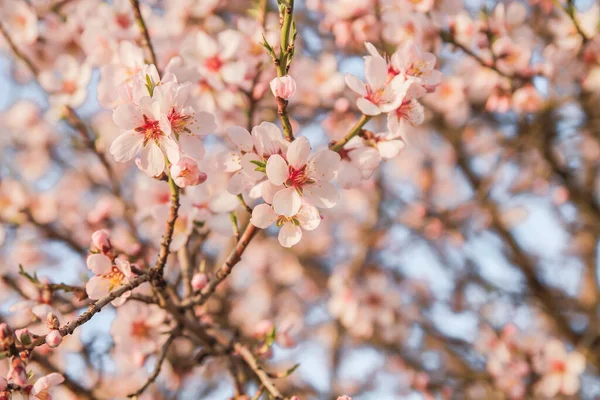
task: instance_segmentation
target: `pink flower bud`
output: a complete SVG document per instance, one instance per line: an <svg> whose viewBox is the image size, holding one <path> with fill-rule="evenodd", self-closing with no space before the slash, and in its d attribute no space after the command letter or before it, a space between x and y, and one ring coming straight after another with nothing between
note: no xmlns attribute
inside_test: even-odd
<svg viewBox="0 0 600 400"><path fill-rule="evenodd" d="M208 281L208 277L203 273L198 273L193 276L191 283L194 290L201 290L207 285Z"/></svg>
<svg viewBox="0 0 600 400"><path fill-rule="evenodd" d="M46 320L48 329L53 330L58 329L60 324L60 323L57 317L52 313L48 313L47 316Z"/></svg>
<svg viewBox="0 0 600 400"><path fill-rule="evenodd" d="M0 377L0 392L4 391L6 390L8 386L8 382L4 377Z"/></svg>
<svg viewBox="0 0 600 400"><path fill-rule="evenodd" d="M172 177L177 186L182 187L198 185L206 181L207 175L199 170L197 162L191 158L187 157L182 157L177 164L173 164L170 168L171 177Z"/></svg>
<svg viewBox="0 0 600 400"><path fill-rule="evenodd" d="M8 379L13 381L16 385L23 386L27 385L28 378L26 370L24 364L20 358L13 358L11 366L8 375Z"/></svg>
<svg viewBox="0 0 600 400"><path fill-rule="evenodd" d="M102 229L104 230L99 230L94 232L91 237L92 243L92 248L96 249L105 254L109 252L111 248L111 243L109 237L109 231Z"/></svg>
<svg viewBox="0 0 600 400"><path fill-rule="evenodd" d="M33 343L33 339L31 333L25 328L26 329L17 330L16 333L17 338L18 338L22 345L26 347L31 345Z"/></svg>
<svg viewBox="0 0 600 400"><path fill-rule="evenodd" d="M287 100L293 96L296 90L296 82L290 75L286 75L282 77L277 77L273 79L270 83L270 85L273 95Z"/></svg>
<svg viewBox="0 0 600 400"><path fill-rule="evenodd" d="M0 323L0 346L4 347L5 348L10 347L13 343L14 345L15 339L14 333L12 330L6 323L2 323L1 325Z"/></svg>
<svg viewBox="0 0 600 400"><path fill-rule="evenodd" d="M47 345L52 348L58 347L61 344L62 340L62 336L59 330L52 330L46 335L46 339L45 340Z"/></svg>
<svg viewBox="0 0 600 400"><path fill-rule="evenodd" d="M336 399L339 400L351 400L353 399L349 396L345 395L341 396L340 396Z"/></svg>
<svg viewBox="0 0 600 400"><path fill-rule="evenodd" d="M254 329L254 336L259 338L264 337L270 333L272 332L275 327L272 321L271 321L267 319L264 319L259 321L256 325Z"/></svg>

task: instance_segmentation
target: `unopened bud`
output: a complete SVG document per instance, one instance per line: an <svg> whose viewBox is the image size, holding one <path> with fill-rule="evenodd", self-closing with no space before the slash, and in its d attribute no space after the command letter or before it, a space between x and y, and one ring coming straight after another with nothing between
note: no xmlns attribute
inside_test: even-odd
<svg viewBox="0 0 600 400"><path fill-rule="evenodd" d="M287 100L292 97L295 93L296 89L296 83L294 79L288 75L283 76L274 78L270 83L270 87L272 92L275 97L279 97Z"/></svg>
<svg viewBox="0 0 600 400"><path fill-rule="evenodd" d="M203 273L196 273L192 278L191 284L193 289L197 291L202 290L208 283L208 277Z"/></svg>
<svg viewBox="0 0 600 400"><path fill-rule="evenodd" d="M16 335L18 338L21 344L26 347L30 346L33 342L33 339L31 333L26 329L27 328L16 331Z"/></svg>
<svg viewBox="0 0 600 400"><path fill-rule="evenodd" d="M62 340L62 336L59 330L52 330L46 335L46 339L45 340L47 345L52 348L58 347L61 344Z"/></svg>
<svg viewBox="0 0 600 400"><path fill-rule="evenodd" d="M47 321L46 319L48 329L53 330L55 330L59 328L60 324L58 319L57 316L52 313L48 313L47 316Z"/></svg>
<svg viewBox="0 0 600 400"><path fill-rule="evenodd" d="M23 386L27 385L28 378L26 370L22 360L16 357L12 359L12 363L9 371L8 378L12 380L16 385Z"/></svg>
<svg viewBox="0 0 600 400"><path fill-rule="evenodd" d="M91 237L92 243L92 247L97 250L104 254L108 253L111 249L111 243L109 237L109 231L102 229L104 230L99 230L94 232Z"/></svg>
<svg viewBox="0 0 600 400"><path fill-rule="evenodd" d="M1 325L0 323L0 345L5 348L12 346L14 344L15 340L14 332L12 330L6 323L2 323Z"/></svg>

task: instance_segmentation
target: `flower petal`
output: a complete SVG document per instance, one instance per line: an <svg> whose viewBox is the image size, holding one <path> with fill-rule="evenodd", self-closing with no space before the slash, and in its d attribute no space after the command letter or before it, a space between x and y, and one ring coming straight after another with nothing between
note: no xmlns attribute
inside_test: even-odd
<svg viewBox="0 0 600 400"><path fill-rule="evenodd" d="M226 131L228 136L235 145L241 150L245 152L249 152L253 150L254 144L252 137L248 131L242 127L238 126L227 127Z"/></svg>
<svg viewBox="0 0 600 400"><path fill-rule="evenodd" d="M299 221L300 225L303 229L308 231L316 229L319 225L321 221L321 217L319 212L317 208L310 205L306 205L301 207L299 211L296 215L297 220Z"/></svg>
<svg viewBox="0 0 600 400"><path fill-rule="evenodd" d="M307 186L304 190L304 196L308 199L309 203L317 207L322 208L331 208L335 206L339 199L340 195L338 191L334 185L328 182L320 182L320 183Z"/></svg>
<svg viewBox="0 0 600 400"><path fill-rule="evenodd" d="M93 273L97 275L101 275L106 274L110 272L112 268L112 263L109 257L103 254L93 254L87 257L86 263L88 267Z"/></svg>
<svg viewBox="0 0 600 400"><path fill-rule="evenodd" d="M339 154L330 150L323 150L316 153L309 162L308 171L310 177L318 181L328 181L332 179L337 171L339 171L341 159Z"/></svg>
<svg viewBox="0 0 600 400"><path fill-rule="evenodd" d="M122 133L122 134L116 138L112 143L110 148L110 152L114 157L116 161L121 162L129 161L137 155L141 149L143 144L143 137L137 134L133 131Z"/></svg>
<svg viewBox="0 0 600 400"><path fill-rule="evenodd" d="M307 162L311 149L309 141L306 137L298 137L290 144L287 150L286 156L289 164L296 169L301 169Z"/></svg>
<svg viewBox="0 0 600 400"><path fill-rule="evenodd" d="M364 82L359 79L359 78L353 75L349 74L348 73L345 77L345 79L346 83L350 89L362 96L366 96L367 95L367 91Z"/></svg>
<svg viewBox="0 0 600 400"><path fill-rule="evenodd" d="M301 206L302 200L296 189L292 187L293 188L286 188L277 192L273 198L273 208L277 214L286 216L287 217L291 217L295 215L299 210Z"/></svg>
<svg viewBox="0 0 600 400"><path fill-rule="evenodd" d="M301 228L297 226L290 222L284 224L280 230L278 235L278 239L280 243L283 247L290 248L296 244L300 241L302 236L302 232Z"/></svg>
<svg viewBox="0 0 600 400"><path fill-rule="evenodd" d="M274 223L277 217L271 206L266 204L260 204L254 207L252 212L252 216L250 222L255 226L262 229L265 229Z"/></svg>
<svg viewBox="0 0 600 400"><path fill-rule="evenodd" d="M267 162L266 167L266 171L268 179L275 185L281 185L287 180L289 175L288 166L287 162L278 154L273 154L275 155L270 156Z"/></svg>

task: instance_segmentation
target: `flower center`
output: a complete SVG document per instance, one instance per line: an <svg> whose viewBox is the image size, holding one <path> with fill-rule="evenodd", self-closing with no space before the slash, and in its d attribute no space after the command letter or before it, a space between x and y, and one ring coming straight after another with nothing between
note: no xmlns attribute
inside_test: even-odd
<svg viewBox="0 0 600 400"><path fill-rule="evenodd" d="M164 135L159 125L159 121L157 121L150 119L145 115L143 115L143 120L144 120L143 124L134 129L135 131L144 134L144 146L147 146L148 141L152 140L156 142Z"/></svg>
<svg viewBox="0 0 600 400"><path fill-rule="evenodd" d="M289 165L289 173L287 181L285 182L286 186L290 187L294 187L300 189L303 185L308 184L313 182L308 176L306 169L306 165L300 169L296 169Z"/></svg>
<svg viewBox="0 0 600 400"><path fill-rule="evenodd" d="M131 22L129 17L128 14L124 13L120 13L115 16L115 21L120 28L125 29L129 28Z"/></svg>
<svg viewBox="0 0 600 400"><path fill-rule="evenodd" d="M123 280L125 276L124 275L116 266L113 266L110 272L104 276L105 278L109 280L109 291L111 291L115 288L119 286L121 286Z"/></svg>
<svg viewBox="0 0 600 400"><path fill-rule="evenodd" d="M213 72L218 72L221 68L223 66L223 62L222 61L218 55L209 58L205 61L205 65L207 69Z"/></svg>
<svg viewBox="0 0 600 400"><path fill-rule="evenodd" d="M62 88L62 92L66 93L71 95L72 94L77 90L77 86L74 82L70 81L65 81L63 84Z"/></svg>
<svg viewBox="0 0 600 400"><path fill-rule="evenodd" d="M183 132L191 133L191 130L187 127L189 123L194 121L193 116L189 115L183 115L179 113L172 107L168 115L168 119L170 122L172 128L176 135L178 135Z"/></svg>
<svg viewBox="0 0 600 400"><path fill-rule="evenodd" d="M551 363L551 370L554 372L562 373L566 372L566 364L564 361L556 360Z"/></svg>
<svg viewBox="0 0 600 400"><path fill-rule="evenodd" d="M147 338L149 335L150 330L148 326L144 321L134 321L131 325L131 335L136 338L142 339L143 338Z"/></svg>

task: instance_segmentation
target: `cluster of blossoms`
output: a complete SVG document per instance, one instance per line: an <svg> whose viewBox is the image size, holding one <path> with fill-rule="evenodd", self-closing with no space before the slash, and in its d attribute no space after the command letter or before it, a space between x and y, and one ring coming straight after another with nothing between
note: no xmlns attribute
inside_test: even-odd
<svg viewBox="0 0 600 400"><path fill-rule="evenodd" d="M190 85L178 83L174 75L168 74L161 80L155 66L147 65L130 81L119 88L123 103L114 110L113 119L116 125L124 131L111 145L110 151L118 162L128 161L141 154L136 160L138 167L152 178L165 173L166 161L170 164L170 174L177 185L181 187L198 185L206 180L206 175L198 169L198 161L205 155L201 137L214 131L216 127L214 116L206 112L195 112L191 104Z"/></svg>
<svg viewBox="0 0 600 400"><path fill-rule="evenodd" d="M528 385L532 375L538 375L535 385L536 394L545 398L551 398L562 395L571 396L577 393L580 387L580 375L584 372L586 363L585 357L577 351L568 352L562 342L556 339L539 337L538 335L529 335L519 332L516 326L508 324L498 334L488 327L483 327L476 345L480 352L486 356L486 369L494 379L494 385L511 399L522 399L526 397Z"/></svg>

